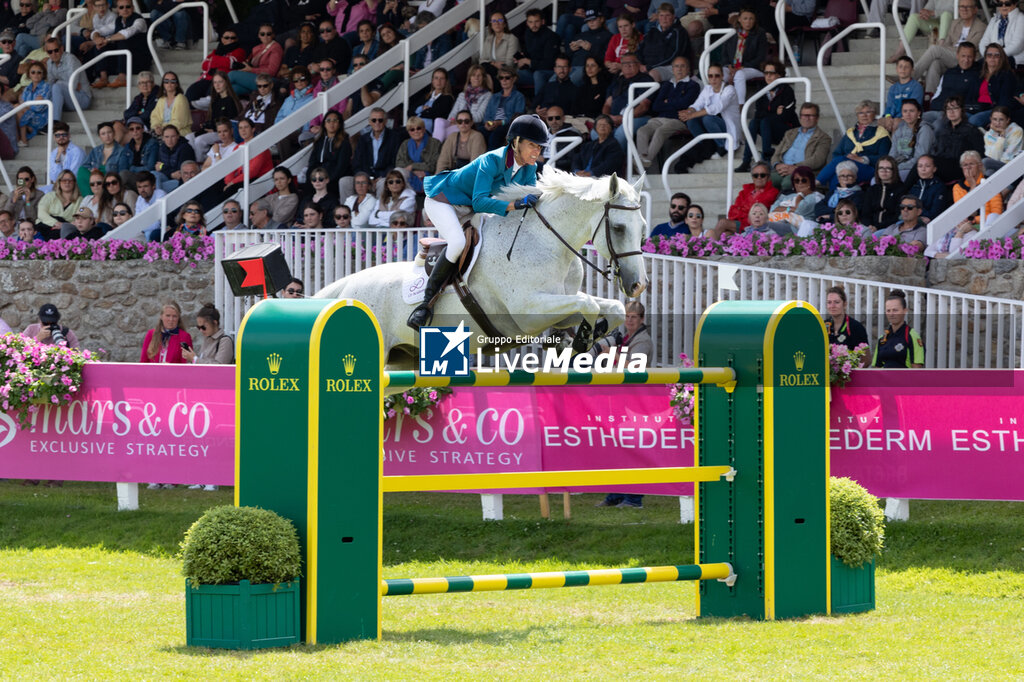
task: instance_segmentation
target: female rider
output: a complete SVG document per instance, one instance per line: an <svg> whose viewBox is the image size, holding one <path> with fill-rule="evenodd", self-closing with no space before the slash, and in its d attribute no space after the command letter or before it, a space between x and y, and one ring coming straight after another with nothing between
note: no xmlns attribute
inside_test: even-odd
<svg viewBox="0 0 1024 682"><path fill-rule="evenodd" d="M548 138L547 126L537 115L523 115L516 118L508 128L507 145L482 155L463 167L424 178L425 201L424 210L442 237L447 240L445 258L439 259L426 283L423 302L413 311L406 323L416 331L432 319L431 302L452 273L465 245L465 239L455 206L471 206L473 211L506 216L509 211L531 207L537 203L538 197L530 194L514 202L504 202L494 198L495 194L513 182L529 186L536 184L536 163Z"/></svg>

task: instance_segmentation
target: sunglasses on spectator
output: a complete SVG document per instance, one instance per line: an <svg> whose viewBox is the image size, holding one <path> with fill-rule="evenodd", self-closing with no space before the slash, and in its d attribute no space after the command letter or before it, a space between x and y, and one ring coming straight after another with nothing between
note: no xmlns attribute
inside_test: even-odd
<svg viewBox="0 0 1024 682"><path fill-rule="evenodd" d="M57 48L47 49L46 52L48 54L56 54L60 52L62 48L58 47ZM8 40L2 40L4 41L0 41L1 42L5 42L9 43L14 41Z"/></svg>
<svg viewBox="0 0 1024 682"><path fill-rule="evenodd" d="M192 213L199 213L199 209L193 208L188 208L184 209L183 213L187 214Z"/></svg>
<svg viewBox="0 0 1024 682"><path fill-rule="evenodd" d="M408 225L407 221L401 220L392 220L390 223L391 226L404 226L402 227L408 226Z"/></svg>
<svg viewBox="0 0 1024 682"><path fill-rule="evenodd" d="M751 177L754 178L764 178L768 177L768 173L762 173L751 173Z"/></svg>
<svg viewBox="0 0 1024 682"><path fill-rule="evenodd" d="M320 35L321 34L328 34L333 33L333 29L328 27L324 27L319 30Z"/></svg>
<svg viewBox="0 0 1024 682"><path fill-rule="evenodd" d="M240 209L236 208L224 208L221 212L225 214L232 213L240 213Z"/></svg>
<svg viewBox="0 0 1024 682"><path fill-rule="evenodd" d="M853 211L848 209L845 209L837 211L837 215L852 215Z"/></svg>
<svg viewBox="0 0 1024 682"><path fill-rule="evenodd" d="M58 138L69 137L69 133L65 132L58 132L54 133L54 138Z"/></svg>
<svg viewBox="0 0 1024 682"><path fill-rule="evenodd" d="M385 121L385 119L381 117L373 117L368 120L372 123L380 123Z"/></svg>
<svg viewBox="0 0 1024 682"><path fill-rule="evenodd" d="M21 181L25 183L29 182L32 178L25 176L18 176L16 180Z"/></svg>
<svg viewBox="0 0 1024 682"><path fill-rule="evenodd" d="M275 35L271 32L262 32L262 31L258 33L260 37L265 37L272 36Z"/></svg>
<svg viewBox="0 0 1024 682"><path fill-rule="evenodd" d="M997 7L1011 7L1015 5L1015 3L1013 2L996 2L995 5Z"/></svg>
<svg viewBox="0 0 1024 682"><path fill-rule="evenodd" d="M901 204L900 207L901 210L914 210L918 208L917 204L913 205Z"/></svg>
<svg viewBox="0 0 1024 682"><path fill-rule="evenodd" d="M462 118L464 119L456 119L456 123L459 124L472 124L472 119L466 119Z"/></svg>
<svg viewBox="0 0 1024 682"><path fill-rule="evenodd" d="M235 35L230 35L226 34L221 36L221 40L237 40L237 36Z"/></svg>
<svg viewBox="0 0 1024 682"><path fill-rule="evenodd" d="M677 204L673 204L669 206L671 210L679 210L684 211L688 209L688 205Z"/></svg>
<svg viewBox="0 0 1024 682"><path fill-rule="evenodd" d="M204 331L208 328L205 325L199 324L198 323L197 327L200 331Z"/></svg>
<svg viewBox="0 0 1024 682"><path fill-rule="evenodd" d="M351 215L349 214L337 214L334 216L336 220L347 220L351 219Z"/></svg>
<svg viewBox="0 0 1024 682"><path fill-rule="evenodd" d="M133 126L129 126L128 130L131 131L140 131L144 129L143 126L139 125L131 125Z"/></svg>
<svg viewBox="0 0 1024 682"><path fill-rule="evenodd" d="M708 77L709 79L714 78L723 78L722 74L718 73L708 73Z"/></svg>
<svg viewBox="0 0 1024 682"><path fill-rule="evenodd" d="M506 23L504 19L497 18L499 19L492 19L491 18L490 23L497 24L501 24Z"/></svg>
<svg viewBox="0 0 1024 682"><path fill-rule="evenodd" d="M308 80L309 79L304 76L298 76L292 79L292 83L307 82Z"/></svg>
<svg viewBox="0 0 1024 682"><path fill-rule="evenodd" d="M116 210L112 212L114 216L125 216L132 215L126 210Z"/></svg>
<svg viewBox="0 0 1024 682"><path fill-rule="evenodd" d="M97 181L95 182L91 182L90 181L89 186L96 186L96 187L104 185L102 181Z"/></svg>
<svg viewBox="0 0 1024 682"><path fill-rule="evenodd" d="M564 116L548 116L546 121L558 121L563 120Z"/></svg>
<svg viewBox="0 0 1024 682"><path fill-rule="evenodd" d="M327 177L323 176L316 176L312 177L312 182L323 182L327 180Z"/></svg>
<svg viewBox="0 0 1024 682"><path fill-rule="evenodd" d="M320 67L321 72L332 72L335 70L334 66L329 65L325 65L325 66Z"/></svg>
<svg viewBox="0 0 1024 682"><path fill-rule="evenodd" d="M778 72L774 70L770 71L766 70L762 72L765 76L770 75L778 75Z"/></svg>
<svg viewBox="0 0 1024 682"><path fill-rule="evenodd" d="M793 184L798 184L809 183L812 181L808 178L798 177L792 179Z"/></svg>
<svg viewBox="0 0 1024 682"><path fill-rule="evenodd" d="M115 186L120 184L120 180L108 180L104 182L104 185L108 187L111 186Z"/></svg>
<svg viewBox="0 0 1024 682"><path fill-rule="evenodd" d="M126 9L132 9L132 6L130 5L119 5L118 4L117 9L121 10Z"/></svg>
<svg viewBox="0 0 1024 682"><path fill-rule="evenodd" d="M285 292L290 295L300 295L304 294L302 289L291 288L287 288L286 287Z"/></svg>
<svg viewBox="0 0 1024 682"><path fill-rule="evenodd" d="M410 132L424 130L424 126L411 126L406 129Z"/></svg>
<svg viewBox="0 0 1024 682"><path fill-rule="evenodd" d="M178 83L178 79L174 78L164 78L163 81L164 85L169 83L173 84L177 84Z"/></svg>
<svg viewBox="0 0 1024 682"><path fill-rule="evenodd" d="M508 75L501 75L497 78L501 81L512 80L514 76Z"/></svg>
<svg viewBox="0 0 1024 682"><path fill-rule="evenodd" d="M259 83L258 82L257 87L261 89L273 87L271 83Z"/></svg>

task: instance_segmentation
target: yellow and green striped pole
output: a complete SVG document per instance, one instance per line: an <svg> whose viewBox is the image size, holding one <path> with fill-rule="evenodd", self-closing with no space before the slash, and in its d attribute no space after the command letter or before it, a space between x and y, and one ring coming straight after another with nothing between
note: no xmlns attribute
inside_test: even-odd
<svg viewBox="0 0 1024 682"><path fill-rule="evenodd" d="M384 388L397 389L406 389L418 387L455 387L464 386L487 387L522 386L609 385L672 384L681 383L714 384L730 390L735 384L737 373L730 367L715 367L711 368L653 368L643 372L529 372L520 370L487 372L483 371L471 371L467 376L455 377L425 377L411 371L384 372Z"/></svg>
<svg viewBox="0 0 1024 682"><path fill-rule="evenodd" d="M456 592L495 591L663 582L698 580L735 580L735 575L729 562L704 564L547 572L404 579L386 579L381 582L381 595L386 596Z"/></svg>

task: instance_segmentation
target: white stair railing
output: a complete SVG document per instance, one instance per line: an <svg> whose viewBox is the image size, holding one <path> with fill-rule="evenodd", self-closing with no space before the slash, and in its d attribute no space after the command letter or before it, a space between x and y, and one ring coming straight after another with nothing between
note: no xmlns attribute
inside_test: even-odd
<svg viewBox="0 0 1024 682"><path fill-rule="evenodd" d="M160 76L164 75L164 68L158 55L154 41L154 31L157 26L172 18L175 14L188 8L197 8L202 10L203 18L203 45L202 54L204 59L209 51L209 30L210 26L209 15L210 9L206 2L194 1L187 1L178 4L168 12L149 24L146 36L147 45Z"/></svg>
<svg viewBox="0 0 1024 682"><path fill-rule="evenodd" d="M71 33L72 25L83 15L87 13L87 10L83 8L72 8L68 10L65 21L56 26L51 32L50 37L59 38L62 28L65 32L65 51L71 53L72 49L71 44Z"/></svg>
<svg viewBox="0 0 1024 682"><path fill-rule="evenodd" d="M805 77L782 77L775 80L770 84L765 86L752 96L748 97L741 110L741 118L742 133L755 161L762 161L761 156L753 136L749 131L748 120L749 111L756 101L765 95L774 88L784 83L803 83L805 93L803 102L811 102L811 81ZM799 110L800 103L793 105Z"/></svg>
<svg viewBox="0 0 1024 682"><path fill-rule="evenodd" d="M631 183L633 178L634 162L641 173L645 170L635 145L635 121L634 108L643 100L659 91L661 85L657 82L631 83L628 89L628 99L623 114L622 124L627 145L626 178Z"/></svg>
<svg viewBox="0 0 1024 682"><path fill-rule="evenodd" d="M53 179L50 176L50 165L49 161L52 151L52 143L53 137L52 132L54 116L53 102L50 100L39 101L34 100L26 102L23 102L16 105L9 111L0 117L0 123L15 116L21 110L36 106L46 106L48 118L46 132L46 141L47 147L46 160L46 176L48 185L53 183ZM11 182L4 163L0 161L0 173L7 188L9 193L13 191L14 187ZM17 144L16 140L12 143Z"/></svg>
<svg viewBox="0 0 1024 682"><path fill-rule="evenodd" d="M735 148L735 139L731 133L723 132L721 133L704 133L693 138L667 158L662 167L661 175L662 185L667 197L671 195L672 190L669 184L669 171L675 161L690 149L705 140L725 139L727 143L727 164L725 197L725 206L732 204L733 190L733 175Z"/></svg>
<svg viewBox="0 0 1024 682"><path fill-rule="evenodd" d="M73 71L70 78L68 87L72 103L92 147L97 145L90 126L86 120L84 112L78 99L77 89L75 85L79 76L95 63L116 55L126 56L126 72L127 84L124 89L125 99L125 110L131 106L132 95L133 57L131 52L125 48L103 52Z"/></svg>
<svg viewBox="0 0 1024 682"><path fill-rule="evenodd" d="M730 28L722 29L716 29L707 30L704 36L705 45L704 50L701 54L698 61L698 73L703 83L708 83L707 70L710 64L711 53L730 39L736 33L735 29ZM720 37L712 43L712 38L716 35Z"/></svg>
<svg viewBox="0 0 1024 682"><path fill-rule="evenodd" d="M841 132L845 132L846 128L840 111L835 99L824 69L824 58L831 46L840 41L855 30L876 28L880 31L879 46L879 110L885 107L885 67L886 55L885 51L886 29L884 23L872 22L861 22L850 25L825 42L820 49L817 56L817 68L820 79L824 87Z"/></svg>

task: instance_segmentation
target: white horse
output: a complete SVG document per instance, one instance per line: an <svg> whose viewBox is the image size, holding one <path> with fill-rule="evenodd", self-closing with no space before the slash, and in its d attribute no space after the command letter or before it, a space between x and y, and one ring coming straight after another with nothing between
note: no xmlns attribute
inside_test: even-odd
<svg viewBox="0 0 1024 682"><path fill-rule="evenodd" d="M640 247L647 230L640 203L641 177L634 187L614 176L584 179L547 166L535 187L515 185L506 188L498 198L509 202L532 193L541 197L535 211L509 213L507 217L489 216L483 226L481 251L466 283L501 336L507 339L536 337L549 328L575 328L585 321L592 330L602 318L612 330L624 321L625 309L620 301L591 296L581 291L584 270L577 253L589 240L611 265L610 272L627 298L641 295L648 283ZM404 302L401 288L415 265L411 262L393 262L369 268L332 283L315 294L317 298L352 298L364 302L374 313L380 324L389 367L396 369L416 369L420 336L405 323L415 305ZM450 286L435 302L433 326L456 326L464 320L470 335L470 353L487 346L485 333L472 318ZM591 338L583 341L589 347Z"/></svg>

